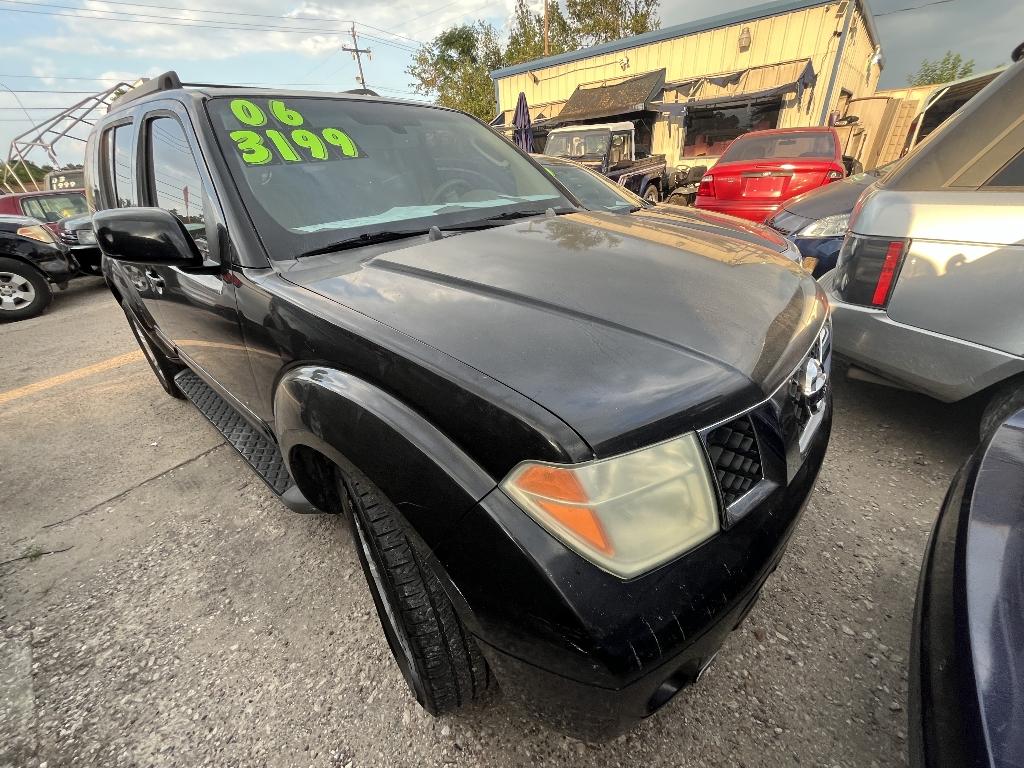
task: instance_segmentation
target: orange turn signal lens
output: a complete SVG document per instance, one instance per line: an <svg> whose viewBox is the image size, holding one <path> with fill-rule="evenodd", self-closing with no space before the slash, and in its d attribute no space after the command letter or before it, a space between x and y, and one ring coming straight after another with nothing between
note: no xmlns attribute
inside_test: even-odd
<svg viewBox="0 0 1024 768"><path fill-rule="evenodd" d="M589 502L586 494L575 475L571 472L560 467L536 464L529 467L517 477L516 484L521 490L534 495L571 502L584 503Z"/></svg>
<svg viewBox="0 0 1024 768"><path fill-rule="evenodd" d="M604 528L592 509L585 507L566 505L555 502L538 500L538 505L542 508L563 526L599 551L610 556L614 555L614 549L610 543L606 534Z"/></svg>
<svg viewBox="0 0 1024 768"><path fill-rule="evenodd" d="M604 554L613 555L614 551L600 521L591 509L585 506L589 500L575 473L560 467L536 464L528 467L516 478L515 484L519 490L534 497L534 502L567 530Z"/></svg>

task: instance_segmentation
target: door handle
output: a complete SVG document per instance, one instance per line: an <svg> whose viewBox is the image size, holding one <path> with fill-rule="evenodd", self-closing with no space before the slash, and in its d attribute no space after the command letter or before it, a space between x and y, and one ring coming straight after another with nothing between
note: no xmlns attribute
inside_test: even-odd
<svg viewBox="0 0 1024 768"><path fill-rule="evenodd" d="M162 293L165 287L165 282L162 276L154 269L146 269L145 274L151 286L155 289L157 293Z"/></svg>

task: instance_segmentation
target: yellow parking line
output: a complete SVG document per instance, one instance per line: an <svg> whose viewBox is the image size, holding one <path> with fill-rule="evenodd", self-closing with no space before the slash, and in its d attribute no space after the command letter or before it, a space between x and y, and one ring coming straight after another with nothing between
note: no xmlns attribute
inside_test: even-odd
<svg viewBox="0 0 1024 768"><path fill-rule="evenodd" d="M54 387L141 360L143 355L140 349L98 362L94 364L54 376L34 383L0 393L0 404L4 404Z"/></svg>

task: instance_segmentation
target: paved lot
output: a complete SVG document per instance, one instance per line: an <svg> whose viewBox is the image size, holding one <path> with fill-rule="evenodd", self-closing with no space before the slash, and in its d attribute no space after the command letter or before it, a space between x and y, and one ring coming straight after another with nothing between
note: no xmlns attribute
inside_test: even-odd
<svg viewBox="0 0 1024 768"><path fill-rule="evenodd" d="M128 765L305 766L699 766L893 766L906 762L906 651L919 561L932 521L952 474L973 446L976 414L972 408L942 406L919 396L838 380L835 432L817 489L786 557L746 624L731 637L709 674L629 735L599 748L572 741L520 715L497 695L490 705L435 721L414 706L389 656L347 532L334 516L297 516L282 507L191 405L165 396L138 353L122 315L98 280L84 280L59 296L46 316L0 329L0 562L0 585L0 766Z"/></svg>

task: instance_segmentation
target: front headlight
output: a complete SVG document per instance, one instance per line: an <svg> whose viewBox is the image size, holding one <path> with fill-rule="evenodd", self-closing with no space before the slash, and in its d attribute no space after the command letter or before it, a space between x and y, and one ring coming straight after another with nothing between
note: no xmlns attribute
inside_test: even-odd
<svg viewBox="0 0 1024 768"><path fill-rule="evenodd" d="M49 229L41 225L32 225L18 228L16 233L20 236L46 243L52 244L56 244L56 239Z"/></svg>
<svg viewBox="0 0 1024 768"><path fill-rule="evenodd" d="M850 217L850 213L843 213L824 217L813 222L801 230L797 235L799 237L825 237L840 236L844 235L848 227Z"/></svg>
<svg viewBox="0 0 1024 768"><path fill-rule="evenodd" d="M97 242L95 232L90 227L90 229L77 230L78 241L80 244L87 245L92 245Z"/></svg>
<svg viewBox="0 0 1024 768"><path fill-rule="evenodd" d="M701 443L693 432L660 444L612 458L573 465L526 462L518 465L500 486L517 504L563 543L606 571L626 579L652 569L705 541L719 531L718 507Z"/></svg>

